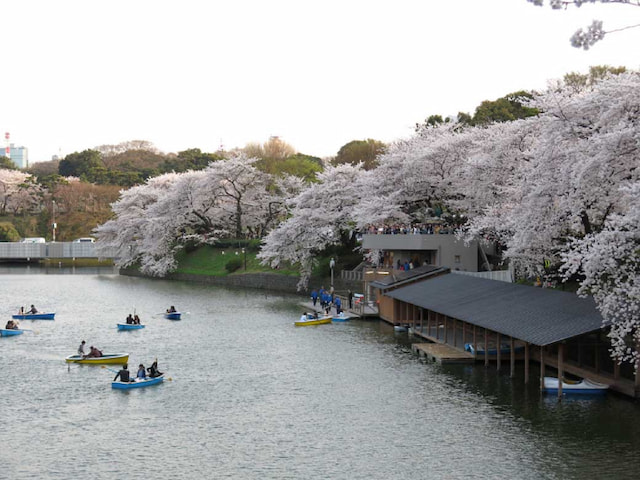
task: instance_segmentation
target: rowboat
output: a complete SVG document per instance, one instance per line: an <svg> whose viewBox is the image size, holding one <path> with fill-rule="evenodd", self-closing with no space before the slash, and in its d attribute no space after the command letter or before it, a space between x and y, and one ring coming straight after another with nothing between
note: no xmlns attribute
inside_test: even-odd
<svg viewBox="0 0 640 480"><path fill-rule="evenodd" d="M71 355L65 358L67 363L90 364L96 365L105 364L124 364L128 362L129 353L115 353L113 354L104 354L100 357L89 357L78 355Z"/></svg>
<svg viewBox="0 0 640 480"><path fill-rule="evenodd" d="M156 377L148 377L144 379L135 379L131 382L127 382L115 381L111 384L113 389L124 389L124 390L136 388L141 388L162 383L164 379L163 375Z"/></svg>
<svg viewBox="0 0 640 480"><path fill-rule="evenodd" d="M344 312L342 312L338 315L336 315L332 317L332 322L344 322L348 321L351 317L349 315L345 315Z"/></svg>
<svg viewBox="0 0 640 480"><path fill-rule="evenodd" d="M484 355L484 345L477 344L475 349L472 343L466 343L464 347L465 351L467 351L473 354ZM509 344L501 344L500 350L500 354L510 354L511 349ZM487 355L497 355L497 350L495 346L490 345L487 351ZM524 345L517 345L514 349L514 353L521 353L524 349Z"/></svg>
<svg viewBox="0 0 640 480"><path fill-rule="evenodd" d="M126 324L118 323L117 326L118 330L136 330L145 328L145 324Z"/></svg>
<svg viewBox="0 0 640 480"><path fill-rule="evenodd" d="M581 394L598 395L605 394L609 387L608 385L592 381L588 379L574 380L563 379L562 384L562 392L568 394ZM544 377L544 391L547 393L558 393L559 383L558 378L552 377Z"/></svg>
<svg viewBox="0 0 640 480"><path fill-rule="evenodd" d="M23 329L0 329L0 336L6 337L7 336L12 336L19 335L23 333Z"/></svg>
<svg viewBox="0 0 640 480"><path fill-rule="evenodd" d="M172 312L170 313L165 313L164 316L166 319L175 320L181 320L181 312Z"/></svg>
<svg viewBox="0 0 640 480"><path fill-rule="evenodd" d="M408 328L407 326L403 325L394 325L394 332L399 332L399 333L403 332L407 332Z"/></svg>
<svg viewBox="0 0 640 480"><path fill-rule="evenodd" d="M55 312L50 312L46 313L45 312L41 313L36 313L30 314L32 313L16 314L12 315L12 319L27 320L54 320Z"/></svg>
<svg viewBox="0 0 640 480"><path fill-rule="evenodd" d="M308 326L326 324L330 324L332 321L332 317L328 316L319 318L315 318L307 316L307 320L299 320L294 322L295 326Z"/></svg>

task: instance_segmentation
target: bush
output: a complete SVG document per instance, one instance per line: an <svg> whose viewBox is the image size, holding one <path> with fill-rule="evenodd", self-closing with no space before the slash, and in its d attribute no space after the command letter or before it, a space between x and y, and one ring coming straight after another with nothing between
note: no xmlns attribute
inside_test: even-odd
<svg viewBox="0 0 640 480"><path fill-rule="evenodd" d="M225 270L226 269L228 273L232 273L236 271L242 267L243 263L242 259L240 258L233 258L227 262L225 266Z"/></svg>
<svg viewBox="0 0 640 480"><path fill-rule="evenodd" d="M12 223L8 222L0 222L0 241L15 242L19 241L21 237L20 235Z"/></svg>

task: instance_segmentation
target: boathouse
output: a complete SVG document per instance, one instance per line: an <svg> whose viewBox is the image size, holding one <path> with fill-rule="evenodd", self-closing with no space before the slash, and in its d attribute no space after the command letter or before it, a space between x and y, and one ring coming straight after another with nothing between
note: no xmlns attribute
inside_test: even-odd
<svg viewBox="0 0 640 480"><path fill-rule="evenodd" d="M559 377L567 373L610 385L610 389L638 398L640 391L640 376L630 364L617 365L609 355L610 343L601 317L592 298L582 298L573 293L466 276L437 267L423 267L410 276L384 279L370 284L377 298L380 318L388 323L411 327L414 334L453 353L457 361L466 357L473 361L484 361L485 365L495 363L497 369L501 369L503 362L510 362L510 375L514 376L516 360L524 362L525 382L529 381L529 363L534 360L540 364L540 379L541 387L546 368L556 369Z"/></svg>

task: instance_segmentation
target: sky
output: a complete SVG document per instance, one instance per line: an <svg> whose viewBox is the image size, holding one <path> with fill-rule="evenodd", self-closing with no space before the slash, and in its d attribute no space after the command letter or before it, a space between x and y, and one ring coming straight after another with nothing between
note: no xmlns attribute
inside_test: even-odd
<svg viewBox="0 0 640 480"><path fill-rule="evenodd" d="M27 147L31 164L102 145L112 145L131 140L147 140L166 153L198 148L205 152L231 149L278 136L302 153L321 157L334 156L345 143L369 138L389 142L411 136L415 125L433 114L450 115L473 111L484 100L493 100L518 90L542 89L551 81L573 71L586 73L591 65L611 65L640 70L640 27L612 34L587 51L570 47L570 35L596 18L604 21L605 31L640 23L640 6L589 4L557 11L521 0L328 0L313 2L306 0L171 0L3 0L0 6L3 69L0 78L0 132L10 132L12 144Z"/></svg>

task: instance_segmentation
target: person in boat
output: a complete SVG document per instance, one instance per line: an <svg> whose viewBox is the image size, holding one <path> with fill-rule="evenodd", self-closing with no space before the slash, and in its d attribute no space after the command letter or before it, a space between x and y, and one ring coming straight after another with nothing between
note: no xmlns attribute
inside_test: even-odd
<svg viewBox="0 0 640 480"><path fill-rule="evenodd" d="M137 379L146 379L146 370L143 364L140 364L136 375Z"/></svg>
<svg viewBox="0 0 640 480"><path fill-rule="evenodd" d="M167 313L176 313L177 311L173 305L168 309L167 308Z"/></svg>
<svg viewBox="0 0 640 480"><path fill-rule="evenodd" d="M125 364L121 367L123 368L117 372L113 380L114 382L118 380L118 378L119 378L121 382L129 382L133 381L130 377L130 373L128 370L128 366L129 365Z"/></svg>
<svg viewBox="0 0 640 480"><path fill-rule="evenodd" d="M126 324L132 324L134 323L134 319L132 315L130 314L129 314L126 319Z"/></svg>
<svg viewBox="0 0 640 480"><path fill-rule="evenodd" d="M138 315L136 314L135 313L133 320L133 324L140 325L140 319Z"/></svg>
<svg viewBox="0 0 640 480"><path fill-rule="evenodd" d="M18 313L19 315L23 315L24 313L24 306L21 306Z"/></svg>
<svg viewBox="0 0 640 480"><path fill-rule="evenodd" d="M9 320L6 325L5 328L6 329L19 329L18 322L12 321L14 320Z"/></svg>
<svg viewBox="0 0 640 480"><path fill-rule="evenodd" d="M157 358L156 358L150 367L147 368L150 377L153 378L163 375L163 373L158 370Z"/></svg>
<svg viewBox="0 0 640 480"><path fill-rule="evenodd" d="M38 312L38 311L34 305L32 303L30 310L26 313L33 314L37 314Z"/></svg>
<svg viewBox="0 0 640 480"><path fill-rule="evenodd" d="M85 350L84 352L85 344L86 344L85 340L82 340L80 345L79 345L77 353L79 354L77 355L84 357L85 355Z"/></svg>
<svg viewBox="0 0 640 480"><path fill-rule="evenodd" d="M103 355L103 354L100 350L93 346L90 346L90 350L87 356L86 354L86 357L92 358L96 358L104 356Z"/></svg>
<svg viewBox="0 0 640 480"><path fill-rule="evenodd" d="M307 312L304 312L300 318L301 323L303 321L307 321L308 319Z"/></svg>

